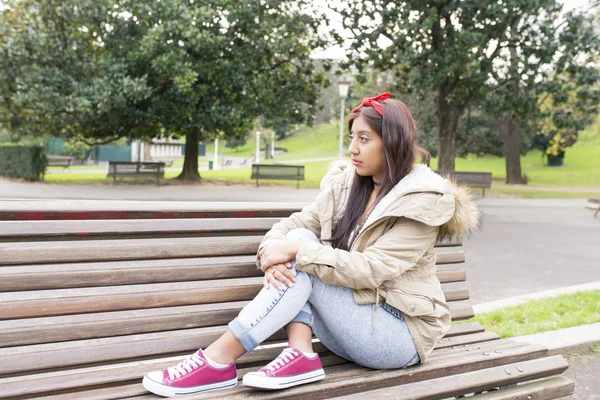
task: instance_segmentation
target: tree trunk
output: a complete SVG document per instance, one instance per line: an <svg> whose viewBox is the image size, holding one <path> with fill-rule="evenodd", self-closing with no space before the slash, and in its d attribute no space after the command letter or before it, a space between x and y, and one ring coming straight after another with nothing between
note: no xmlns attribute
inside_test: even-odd
<svg viewBox="0 0 600 400"><path fill-rule="evenodd" d="M520 133L519 131L521 122L512 118L512 113L506 111L503 115L501 122L501 130L504 141L505 167L506 167L506 184L521 184L525 183L523 179L520 161Z"/></svg>
<svg viewBox="0 0 600 400"><path fill-rule="evenodd" d="M461 112L458 106L448 102L446 95L446 87L439 87L436 99L436 111L438 134L438 171L443 173L455 171L456 133L459 117Z"/></svg>
<svg viewBox="0 0 600 400"><path fill-rule="evenodd" d="M520 184L524 183L522 175L520 160L520 133L519 131L521 123L518 119L516 119L514 113L509 112L505 112L502 117L501 126L501 130L504 141L504 147L506 174L506 184ZM509 47L510 57L510 75L514 80L514 85L509 86L513 91L513 98L518 99L521 95L521 91L519 83L520 78L519 73L518 56L516 47L513 45ZM510 37L516 39L516 35L518 20L510 28Z"/></svg>
<svg viewBox="0 0 600 400"><path fill-rule="evenodd" d="M176 179L195 182L202 180L198 170L198 154L199 134L198 130L195 130L186 134L186 142L184 163L182 173Z"/></svg>

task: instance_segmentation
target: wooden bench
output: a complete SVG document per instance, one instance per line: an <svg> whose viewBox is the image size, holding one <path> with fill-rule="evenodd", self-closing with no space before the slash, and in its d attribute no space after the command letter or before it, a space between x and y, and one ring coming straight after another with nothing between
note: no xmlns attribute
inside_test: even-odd
<svg viewBox="0 0 600 400"><path fill-rule="evenodd" d="M467 172L455 171L448 173L441 173L438 171L435 172L446 177L447 176L454 181L458 183L466 185L473 188L482 188L482 197L484 197L486 188L491 188L492 180L492 173L486 172Z"/></svg>
<svg viewBox="0 0 600 400"><path fill-rule="evenodd" d="M259 187L259 179L276 179L297 180L297 188L299 188L299 181L304 179L304 166L281 164L252 164L252 170L251 179L256 179L256 186Z"/></svg>
<svg viewBox="0 0 600 400"><path fill-rule="evenodd" d="M61 166L63 167L63 171L71 166L72 164L75 159L75 157L69 156L57 156L49 155L48 157L47 155L48 166Z"/></svg>
<svg viewBox="0 0 600 400"><path fill-rule="evenodd" d="M585 206L588 208L595 209L594 217L596 217L600 211L600 197L596 198L589 198L588 200L588 204Z"/></svg>
<svg viewBox="0 0 600 400"><path fill-rule="evenodd" d="M226 325L261 288L262 274L255 268L255 253L263 234L277 221L299 207L272 203L238 203L230 207L212 203L196 203L185 209L172 203L138 203L138 212L132 205L104 207L102 202L77 201L78 212L87 213L91 220L67 220L74 203L54 201L38 213L20 202L2 201L0 207L0 275L0 399L20 399L50 396L54 399L159 399L142 388L141 379L147 371L172 365L200 347L205 347L227 329ZM321 354L328 378L322 382L277 392L255 392L241 386L229 390L185 397L192 399L235 399L258 398L316 399L337 397L391 399L437 399L476 393L473 399L552 399L573 394L574 382L559 375L569 366L562 356L549 356L546 347L500 338L477 323L454 324L450 331L439 343L427 363L406 369L378 371L360 367L333 354L318 343L315 349ZM465 271L457 267L464 259L461 243L441 242L436 245L438 272L454 320L469 319L473 314L465 281ZM276 356L285 344L283 333L277 333L266 342L271 346L262 347L240 358L238 377L261 366Z"/></svg>
<svg viewBox="0 0 600 400"><path fill-rule="evenodd" d="M165 166L165 162L119 162L109 161L109 171L107 177L112 177L115 184L117 177L127 177L150 176L154 176L156 179L157 186L160 185L160 179L164 178Z"/></svg>

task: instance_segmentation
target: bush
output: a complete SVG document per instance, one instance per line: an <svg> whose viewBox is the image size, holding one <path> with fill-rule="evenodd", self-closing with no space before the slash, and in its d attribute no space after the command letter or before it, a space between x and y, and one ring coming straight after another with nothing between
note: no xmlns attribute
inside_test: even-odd
<svg viewBox="0 0 600 400"><path fill-rule="evenodd" d="M38 181L43 178L47 164L47 158L43 149L40 147L14 145L0 144L0 176L24 179L30 181Z"/></svg>

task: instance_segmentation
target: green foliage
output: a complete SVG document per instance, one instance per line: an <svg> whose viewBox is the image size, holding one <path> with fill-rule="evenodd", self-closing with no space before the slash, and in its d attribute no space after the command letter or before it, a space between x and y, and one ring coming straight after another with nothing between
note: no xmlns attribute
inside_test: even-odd
<svg viewBox="0 0 600 400"><path fill-rule="evenodd" d="M0 98L2 109L1 123L12 131L19 129L26 133L48 133L60 138L81 137L84 142L108 142L122 137L141 138L159 137L164 134L188 137L188 149L195 149L198 140L233 136L241 139L250 131L254 120L260 116L264 117L266 126L309 122L314 114L318 87L324 83L324 75L315 69L309 52L324 43L316 31L322 17L311 12L309 0L272 0L261 2L242 2L231 0L190 1L70 0L8 0L1 13L0 50Z"/></svg>
<svg viewBox="0 0 600 400"><path fill-rule="evenodd" d="M0 144L0 176L23 179L30 181L37 181L42 179L47 165L47 159L45 154L43 148L39 147L23 146L18 145Z"/></svg>
<svg viewBox="0 0 600 400"><path fill-rule="evenodd" d="M64 0L58 1L8 0L1 12L0 53L0 97L3 111L0 122L19 135L32 134L36 135L47 134L67 139L81 135L85 140L107 142L123 137L150 136L153 132L154 121L146 110L151 91L145 76L137 71L126 54L139 40L139 33L132 29L123 8L128 2L116 0Z"/></svg>
<svg viewBox="0 0 600 400"><path fill-rule="evenodd" d="M90 152L92 148L81 140L73 139L65 142L64 146L67 154L73 156L78 159L82 160L86 159Z"/></svg>
<svg viewBox="0 0 600 400"><path fill-rule="evenodd" d="M470 0L429 1L415 0L392 2L385 0L352 0L337 8L343 19L344 26L353 32L351 63L362 73L368 68L392 72L395 77L395 89L402 93L416 91L428 94L435 91L432 105L436 112L439 155L443 170L454 170L455 142L458 119L468 105L484 97L488 77L493 66L493 60L499 55L495 49L496 41L515 18L517 8L511 0L492 1ZM530 7L526 2L520 2L519 12ZM383 42L387 47L381 48Z"/></svg>
<svg viewBox="0 0 600 400"><path fill-rule="evenodd" d="M243 138L239 138L234 136L231 136L226 138L226 147L229 148L234 149L235 152L237 152L239 148L245 145L247 141L247 137Z"/></svg>
<svg viewBox="0 0 600 400"><path fill-rule="evenodd" d="M600 38L596 30L596 21L588 14L572 12L564 13L562 4L553 0L539 2L534 12L520 13L510 28L506 30L501 38L500 45L506 50L501 53L492 72L491 88L483 105L488 113L498 118L508 127L511 123L519 129L522 140L533 141L533 147L538 148L550 156L563 156L567 148L577 141L577 133L592 123L599 110L600 94L600 74L595 64L600 52Z"/></svg>

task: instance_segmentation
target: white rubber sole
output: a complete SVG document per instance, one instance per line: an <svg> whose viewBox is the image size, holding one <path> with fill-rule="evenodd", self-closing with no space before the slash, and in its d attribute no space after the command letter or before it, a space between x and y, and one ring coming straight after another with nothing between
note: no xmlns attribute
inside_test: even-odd
<svg viewBox="0 0 600 400"><path fill-rule="evenodd" d="M274 390L283 389L295 386L322 380L326 377L323 369L316 370L301 374L285 377L269 377L261 374L249 372L243 378L243 385L254 388L270 390Z"/></svg>
<svg viewBox="0 0 600 400"><path fill-rule="evenodd" d="M204 385L186 388L173 387L162 384L151 379L147 376L144 376L142 384L143 384L144 388L153 393L165 397L173 397L205 392L224 389L232 388L236 386L238 381L237 377L230 380L208 385Z"/></svg>

